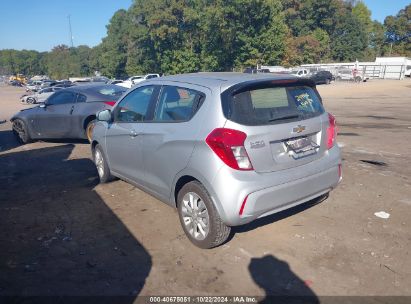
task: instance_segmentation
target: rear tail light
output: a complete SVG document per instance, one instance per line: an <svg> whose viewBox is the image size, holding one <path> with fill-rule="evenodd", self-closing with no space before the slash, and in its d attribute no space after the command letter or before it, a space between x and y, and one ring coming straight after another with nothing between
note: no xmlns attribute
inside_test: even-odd
<svg viewBox="0 0 411 304"><path fill-rule="evenodd" d="M222 128L217 128L212 131L206 138L206 142L209 146L214 152L225 164L234 169L247 171L248 170L253 170L252 165L245 148L244 143L247 136L246 134L240 131L230 129Z"/></svg>
<svg viewBox="0 0 411 304"><path fill-rule="evenodd" d="M337 131L336 120L334 116L329 113L328 112L329 122L329 126L327 129L327 149L331 149L334 145L336 141Z"/></svg>
<svg viewBox="0 0 411 304"><path fill-rule="evenodd" d="M105 101L104 103L108 105L113 106L115 105L116 101Z"/></svg>

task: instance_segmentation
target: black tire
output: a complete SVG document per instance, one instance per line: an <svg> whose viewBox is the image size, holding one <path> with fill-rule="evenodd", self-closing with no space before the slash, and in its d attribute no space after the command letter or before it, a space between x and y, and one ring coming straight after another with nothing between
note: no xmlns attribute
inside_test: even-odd
<svg viewBox="0 0 411 304"><path fill-rule="evenodd" d="M30 104L35 104L36 102L35 98L30 97L28 98L27 99L27 103Z"/></svg>
<svg viewBox="0 0 411 304"><path fill-rule="evenodd" d="M328 85L331 83L331 80L327 78L325 81L325 84Z"/></svg>
<svg viewBox="0 0 411 304"><path fill-rule="evenodd" d="M362 82L362 78L360 76L356 76L358 77L355 77L355 82L357 83L361 83Z"/></svg>
<svg viewBox="0 0 411 304"><path fill-rule="evenodd" d="M32 140L28 132L28 130L27 126L23 120L19 119L15 119L13 122L13 127L12 125L13 132L17 139L21 144L26 144L31 142Z"/></svg>
<svg viewBox="0 0 411 304"><path fill-rule="evenodd" d="M339 76L337 76L336 79L336 81L341 81L343 79Z"/></svg>
<svg viewBox="0 0 411 304"><path fill-rule="evenodd" d="M96 121L97 120L93 120L89 122L88 122L86 127L85 130L85 135L89 142L91 143L92 141L92 134Z"/></svg>
<svg viewBox="0 0 411 304"><path fill-rule="evenodd" d="M103 150L99 144L97 144L94 149L93 152L93 158L98 174L100 182L101 183L106 183L112 180L113 180L113 176L112 176L104 153ZM99 166L102 166L100 167L104 170L101 170ZM101 160L100 158L101 155Z"/></svg>
<svg viewBox="0 0 411 304"><path fill-rule="evenodd" d="M228 238L230 234L231 228L223 223L215 207L209 194L205 188L200 182L196 181L192 181L183 186L181 190L179 191L177 199L177 205L180 222L185 233L189 240L196 246L205 249L209 249L220 245L224 243ZM209 218L209 230L207 236L203 240L199 240L193 237L187 229L187 228L182 215L183 201L184 196L190 192L198 195L206 206Z"/></svg>

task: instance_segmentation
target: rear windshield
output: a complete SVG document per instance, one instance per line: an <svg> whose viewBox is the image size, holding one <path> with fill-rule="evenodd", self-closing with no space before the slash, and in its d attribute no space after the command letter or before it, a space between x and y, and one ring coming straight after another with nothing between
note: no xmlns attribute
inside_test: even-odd
<svg viewBox="0 0 411 304"><path fill-rule="evenodd" d="M104 87L98 90L99 93L106 96L118 97L122 95L122 94L127 90L119 86L117 87L113 85L113 86L108 87Z"/></svg>
<svg viewBox="0 0 411 304"><path fill-rule="evenodd" d="M250 90L235 94L231 98L231 113L229 119L240 124L255 126L256 125L264 125L281 123L306 119L321 115L324 111L322 104L317 92L310 87L306 86L295 86L293 87L275 87Z"/></svg>

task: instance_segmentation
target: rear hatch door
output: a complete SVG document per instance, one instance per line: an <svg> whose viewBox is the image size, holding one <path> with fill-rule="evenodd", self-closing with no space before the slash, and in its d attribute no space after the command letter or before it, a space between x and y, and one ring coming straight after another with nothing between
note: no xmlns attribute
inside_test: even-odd
<svg viewBox="0 0 411 304"><path fill-rule="evenodd" d="M229 102L225 106L227 121L225 127L242 131L248 135L244 144L253 167L256 172L269 172L282 170L303 165L320 158L325 154L326 130L328 123L328 116L325 112L319 95L311 81L300 81L290 82L285 85L271 82L263 84L257 83L238 88L229 93L223 93L223 102Z"/></svg>

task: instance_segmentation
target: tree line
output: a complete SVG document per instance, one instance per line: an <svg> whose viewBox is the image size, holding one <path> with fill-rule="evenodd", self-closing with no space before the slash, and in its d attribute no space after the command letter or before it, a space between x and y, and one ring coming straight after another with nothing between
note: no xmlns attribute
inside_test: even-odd
<svg viewBox="0 0 411 304"><path fill-rule="evenodd" d="M134 0L129 10L117 10L107 25L107 34L100 44L92 48L83 45L71 48L65 45L56 46L49 52L6 50L0 50L0 74L12 74L21 73L27 75L46 74L53 78L60 79L76 76L91 76L95 70L108 77L122 78L128 75L156 72L168 74L202 71L224 71L239 70L245 67L260 65L274 65L293 66L305 63L336 62L361 60L374 61L376 56L392 55L411 56L411 5L407 6L394 16L388 16L383 23L371 20L371 12L362 1L354 0Z"/></svg>

